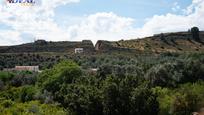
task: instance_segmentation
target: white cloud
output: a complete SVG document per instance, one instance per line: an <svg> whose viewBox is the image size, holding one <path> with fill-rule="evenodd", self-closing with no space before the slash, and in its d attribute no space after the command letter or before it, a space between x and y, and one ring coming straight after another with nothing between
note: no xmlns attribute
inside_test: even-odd
<svg viewBox="0 0 204 115"><path fill-rule="evenodd" d="M109 13L102 12L104 13L98 13L91 15L87 16L87 18L79 24L69 27L68 32L70 38L74 40L76 40L91 39L94 43L98 40L117 40L126 37L126 34L132 34L128 31L130 30L131 32L132 28L133 27L131 27L134 21L133 19L129 18L121 17L111 12Z"/></svg>
<svg viewBox="0 0 204 115"><path fill-rule="evenodd" d="M185 11L189 12L183 15L169 14L171 13L169 13L165 15L156 15L154 16L146 22L142 29L142 31L145 31L152 34L156 33L165 32L183 31L185 31L190 28L190 27L195 26L199 27L200 29L204 29L204 20L203 22L204 16L204 1L202 0L193 0L192 6L191 4ZM193 10L194 9L196 10Z"/></svg>
<svg viewBox="0 0 204 115"><path fill-rule="evenodd" d="M192 4L185 9L183 9L184 14L188 15L193 13L193 11L194 13L196 9L197 10L202 7L203 7L203 3L204 1L202 0L192 0Z"/></svg>
<svg viewBox="0 0 204 115"><path fill-rule="evenodd" d="M79 2L79 0L51 0L53 1L47 0L38 0L34 6L23 6L20 4L11 4L3 2L0 5L0 24L2 23L11 27L11 29L8 29L0 32L5 36L1 36L0 41L0 45L5 45L5 43L9 43L7 45L22 43L23 39L24 38L19 37L22 33L24 33L31 34L40 38L37 39L56 40L67 40L68 35L67 35L65 31L61 28L53 21L53 17L55 16L54 11L55 8L62 5ZM11 39L15 38L20 42L12 42L13 40ZM15 32L15 34L8 34L11 33L11 30ZM16 35L18 32L19 36Z"/></svg>
<svg viewBox="0 0 204 115"><path fill-rule="evenodd" d="M150 36L154 34L167 32L186 31L191 27L193 26L197 26L201 29L204 29L204 1L202 0L193 0L192 4L189 7L184 10L188 10L188 14L179 15L168 13L164 15L156 15L148 19L147 20L143 27L139 28L135 28L133 27L134 21L134 19L118 16L116 14L112 13L99 13L88 16L86 19L79 24L71 26L69 29L69 38L71 38L74 40L90 39L95 42L100 39L104 40L112 40L129 39L141 37ZM179 10L180 8L177 3L175 3L176 9Z"/></svg>
<svg viewBox="0 0 204 115"><path fill-rule="evenodd" d="M5 44L11 44L22 43L21 32L28 33L43 39L55 41L68 40L79 40L90 39L95 43L98 39L105 40L110 40L131 39L139 37L149 36L158 33L165 32L184 31L188 30L191 26L197 26L202 29L204 29L204 0L193 0L191 5L185 9L183 9L184 14L180 15L169 13L162 15L156 15L152 17L147 19L146 23L140 28L135 28L134 26L135 20L131 18L119 16L114 13L110 12L102 12L86 16L82 16L83 20L76 24L77 23L67 26L63 25L63 27L59 26L54 20L54 9L61 5L72 3L79 2L79 0L54 0L50 1L44 0L36 6L32 7L23 7L11 6L0 5L0 11L2 16L0 16L0 22L8 25L12 27L13 31L9 30L1 31L0 38L0 45ZM175 3L176 9L181 10L177 3ZM6 37L10 35L12 37ZM48 2L50 4L45 4Z"/></svg>
<svg viewBox="0 0 204 115"><path fill-rule="evenodd" d="M14 44L23 43L23 42L20 36L20 33L16 31L10 30L0 30L0 44L3 45Z"/></svg>

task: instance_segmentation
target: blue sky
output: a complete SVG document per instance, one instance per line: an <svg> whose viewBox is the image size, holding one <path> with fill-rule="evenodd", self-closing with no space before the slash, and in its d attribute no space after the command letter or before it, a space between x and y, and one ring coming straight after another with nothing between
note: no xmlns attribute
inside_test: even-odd
<svg viewBox="0 0 204 115"><path fill-rule="evenodd" d="M85 39L89 39L95 42L100 39L113 41L123 39L135 39L153 35L159 33L168 32L185 31L194 26L198 26L202 31L204 28L204 23L202 19L204 18L204 0L36 0L36 4L32 6L27 6L20 4L11 4L4 2L7 0L0 0L0 45L12 45L30 42L36 39L44 39L50 41L80 41Z"/></svg>
<svg viewBox="0 0 204 115"><path fill-rule="evenodd" d="M63 15L66 14L78 15L79 16L86 14L91 14L99 12L113 12L117 14L122 16L136 18L143 19L154 15L157 14L159 15L167 13L172 12L172 7L173 7L175 2L176 2L183 8L184 8L191 4L192 1L190 0L145 0L83 0L76 4L70 4L63 6L60 7L56 9L56 12Z"/></svg>
<svg viewBox="0 0 204 115"><path fill-rule="evenodd" d="M99 12L113 12L116 14L121 16L134 18L136 21L135 25L140 26L142 26L144 23L146 18L148 18L154 16L156 13L156 15L160 15L168 13L172 13L179 14L182 12L175 12L171 9L173 8L175 3L179 3L178 4L182 10L183 9L190 5L192 1L190 0L82 0L82 1L76 4L69 4L64 6L58 7L55 11L57 15L56 16L56 20L60 20L62 16L70 16L68 15L75 16L81 16L93 14Z"/></svg>

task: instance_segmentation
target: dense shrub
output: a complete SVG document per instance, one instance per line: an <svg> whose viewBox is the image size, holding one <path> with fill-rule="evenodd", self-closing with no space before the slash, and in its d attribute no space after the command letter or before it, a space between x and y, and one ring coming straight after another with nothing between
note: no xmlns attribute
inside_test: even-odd
<svg viewBox="0 0 204 115"><path fill-rule="evenodd" d="M14 74L13 74L9 72L4 72L0 71L0 80L3 80L1 81L6 82L10 80L14 77Z"/></svg>
<svg viewBox="0 0 204 115"><path fill-rule="evenodd" d="M81 76L81 70L78 65L77 65L73 62L67 61L63 61L52 68L52 69L44 71L43 73L38 76L38 85L43 89L41 90L46 90L50 92L56 93L56 92L60 91L60 90L63 85L63 84L67 84L74 83L75 79Z"/></svg>
<svg viewBox="0 0 204 115"><path fill-rule="evenodd" d="M37 80L37 76L36 73L21 73L23 72L16 74L11 80L10 82L12 86L19 87L19 86L30 85L34 85Z"/></svg>
<svg viewBox="0 0 204 115"><path fill-rule="evenodd" d="M145 77L146 77L146 79L150 81L151 86L155 86L168 87L176 87L181 81L184 76L183 75L183 69L182 71L183 65L179 63L166 63L164 64L160 64L153 67L148 71Z"/></svg>
<svg viewBox="0 0 204 115"><path fill-rule="evenodd" d="M109 78L108 76L104 82L103 89L103 98L104 114L113 115L115 114L120 115L125 115L123 114L131 115L144 114L146 115L151 114L155 115L157 114L159 110L158 108L159 104L157 100L157 96L154 94L153 93L150 88L147 87L147 84L140 84L142 83L135 79L138 79L136 78L127 76L127 77L123 79L119 79L116 77L110 76Z"/></svg>
<svg viewBox="0 0 204 115"><path fill-rule="evenodd" d="M86 114L89 115L95 115L96 113L99 115L103 115L103 108L101 98L101 96L98 89L94 87L90 86L80 85L71 84L69 85L64 85L60 91L56 99L58 102L62 103L62 105L66 108L68 108L74 112L75 114L80 115Z"/></svg>
<svg viewBox="0 0 204 115"><path fill-rule="evenodd" d="M149 81L152 86L171 87L177 87L179 84L188 83L190 82L193 83L199 80L204 80L204 64L202 60L197 59L195 60L189 60L177 61L169 63L169 62L162 64L158 64L154 66L146 72L145 78Z"/></svg>
<svg viewBox="0 0 204 115"><path fill-rule="evenodd" d="M177 54L170 53L166 54L132 56L126 55L105 55L83 56L81 55L73 57L67 56L55 56L46 58L39 54L29 54L32 58L29 63L32 65L39 61L43 61L42 66L48 68L37 75L31 72L0 72L0 87L4 88L0 92L0 112L15 112L10 114L43 114L47 111L49 112L45 114L51 114L57 112L56 108L63 111L64 115L64 110L54 105L58 105L67 110L66 114L81 115L95 115L96 113L100 115L158 115L183 115L190 114L204 106L203 93L204 95L204 84L202 83L204 79L204 58L203 54ZM62 58L74 59L74 61L63 61L53 66L52 65ZM26 53L19 55L24 61L28 62ZM88 74L92 68L96 68L99 70L94 74ZM9 61L8 64L21 63L13 61ZM8 59L15 58L11 55L7 55ZM0 61L5 66L12 66ZM24 113L25 110L29 113ZM2 54L0 54L0 60Z"/></svg>
<svg viewBox="0 0 204 115"><path fill-rule="evenodd" d="M66 111L62 108L58 107L55 105L40 104L38 101L33 101L25 103L21 103L13 102L9 100L5 100L0 102L0 113L3 115L28 115L35 114L40 115L38 114L43 115L67 115Z"/></svg>
<svg viewBox="0 0 204 115"><path fill-rule="evenodd" d="M204 107L204 98L203 100L204 92L204 83L202 82L197 82L199 83L189 84L191 83L184 84L174 89L169 89L165 88L157 87L153 89L158 95L159 106L160 110L159 115L189 115L193 113L191 112L195 112L197 111L201 108Z"/></svg>
<svg viewBox="0 0 204 115"><path fill-rule="evenodd" d="M29 86L25 86L27 87L23 87L21 90L20 95L19 97L21 102L25 102L34 100L34 98L36 91L35 87Z"/></svg>
<svg viewBox="0 0 204 115"><path fill-rule="evenodd" d="M0 89L1 91L4 87L4 82L0 80Z"/></svg>
<svg viewBox="0 0 204 115"><path fill-rule="evenodd" d="M158 115L159 109L159 102L157 100L157 95L156 95L147 87L139 87L133 90L135 91L132 92L131 101L131 114L134 115L140 115L138 114L145 115Z"/></svg>
<svg viewBox="0 0 204 115"><path fill-rule="evenodd" d="M185 64L184 68L184 72L183 73L185 77L181 80L185 83L188 82L195 82L199 80L204 80L204 62L201 60L194 60L190 61L187 61Z"/></svg>
<svg viewBox="0 0 204 115"><path fill-rule="evenodd" d="M25 87L14 88L8 89L4 91L1 91L0 94L0 98L4 99L9 100L9 99L14 101L23 102L34 100L34 98L36 91L35 87L31 86L23 86Z"/></svg>
<svg viewBox="0 0 204 115"><path fill-rule="evenodd" d="M0 98L8 100L19 101L20 100L19 96L20 98L20 93L22 88L11 88L0 92Z"/></svg>

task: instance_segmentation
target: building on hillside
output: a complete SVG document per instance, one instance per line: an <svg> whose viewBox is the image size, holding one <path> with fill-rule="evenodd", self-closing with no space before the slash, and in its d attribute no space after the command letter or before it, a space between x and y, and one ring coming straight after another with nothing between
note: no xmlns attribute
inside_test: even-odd
<svg viewBox="0 0 204 115"><path fill-rule="evenodd" d="M75 54L82 53L84 52L84 49L82 48L75 48Z"/></svg>
<svg viewBox="0 0 204 115"><path fill-rule="evenodd" d="M19 71L26 71L39 72L39 66L15 66L14 70Z"/></svg>
<svg viewBox="0 0 204 115"><path fill-rule="evenodd" d="M90 68L88 71L89 74L93 75L97 75L98 69L99 68Z"/></svg>

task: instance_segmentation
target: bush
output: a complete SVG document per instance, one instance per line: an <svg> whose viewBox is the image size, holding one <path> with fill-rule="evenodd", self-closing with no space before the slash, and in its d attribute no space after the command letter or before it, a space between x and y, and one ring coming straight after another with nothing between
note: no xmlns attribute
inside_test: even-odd
<svg viewBox="0 0 204 115"><path fill-rule="evenodd" d="M183 75L183 70L182 72L183 65L179 63L164 63L166 64L161 64L160 66L160 64L153 67L149 70L145 76L145 78L149 81L150 81L151 86L155 86L168 87L176 87L181 81L184 76Z"/></svg>
<svg viewBox="0 0 204 115"><path fill-rule="evenodd" d="M29 101L34 100L34 98L36 91L35 87L29 86L25 86L27 87L23 87L21 90L20 94L19 98L20 96L20 100L21 102L25 102Z"/></svg>
<svg viewBox="0 0 204 115"><path fill-rule="evenodd" d="M39 75L38 80L38 85L42 88L42 92L44 90L48 90L46 91L54 93L59 91L63 85L64 84L70 84L75 82L76 78L80 77L82 73L81 70L78 65L77 65L73 62L67 61L63 61L52 68L52 69L44 71L44 72Z"/></svg>
<svg viewBox="0 0 204 115"><path fill-rule="evenodd" d="M25 103L19 103L13 102L9 100L4 100L6 101L0 102L0 111L2 115L29 115L33 114L48 115L66 115L70 113L68 112L67 114L65 110L59 107L58 107L55 105L40 104L38 101L33 101Z"/></svg>
<svg viewBox="0 0 204 115"><path fill-rule="evenodd" d="M134 115L158 115L159 109L159 102L157 100L157 95L152 92L151 89L150 89L147 87L141 86L143 87L139 86L141 87L135 88L136 89L132 92L131 101L131 114Z"/></svg>
<svg viewBox="0 0 204 115"><path fill-rule="evenodd" d="M11 80L11 85L17 87L27 85L34 85L37 80L37 76L36 73L19 73L15 75Z"/></svg>
<svg viewBox="0 0 204 115"><path fill-rule="evenodd" d="M5 100L0 103L2 107L3 106L4 108L8 108L11 107L14 103L10 100Z"/></svg>
<svg viewBox="0 0 204 115"><path fill-rule="evenodd" d="M98 115L102 115L103 113L103 108L101 98L101 96L97 88L90 86L80 85L72 84L70 85L66 85L62 88L57 97L56 100L61 103L64 107L69 109L71 110L78 115L94 115L97 113Z"/></svg>
<svg viewBox="0 0 204 115"><path fill-rule="evenodd" d="M4 87L4 82L0 80L0 89L1 91Z"/></svg>
<svg viewBox="0 0 204 115"><path fill-rule="evenodd" d="M8 100L19 101L19 99L21 91L22 88L11 88L0 92L0 98Z"/></svg>
<svg viewBox="0 0 204 115"><path fill-rule="evenodd" d="M11 72L6 72L0 71L0 80L3 80L1 81L6 82L10 80L14 77L14 74L10 73Z"/></svg>
<svg viewBox="0 0 204 115"><path fill-rule="evenodd" d="M193 61L189 61L185 63L184 72L183 71L184 78L182 80L183 83L191 82L195 82L199 80L204 80L204 63L202 61L196 60L191 60Z"/></svg>
<svg viewBox="0 0 204 115"><path fill-rule="evenodd" d="M189 83L181 85L177 88L173 89L170 89L158 87L154 88L154 90L157 94L158 96L157 100L159 101L159 106L160 110L159 115L188 115L193 113L191 112L195 112L197 111L201 108L204 107L204 98L203 100L204 93L203 95L204 89L204 83L202 82L198 82L193 84Z"/></svg>
<svg viewBox="0 0 204 115"><path fill-rule="evenodd" d="M26 86L22 87L16 88L11 88L4 91L0 92L0 98L4 99L9 100L9 99L14 101L23 102L30 101L34 99L34 94L35 96L36 91L35 87L31 86Z"/></svg>
<svg viewBox="0 0 204 115"><path fill-rule="evenodd" d="M102 89L103 98L103 103L104 111L103 109L104 114L112 115L116 114L118 115L122 115L126 114L129 115L140 114L145 113L143 114L148 114L152 113L153 115L157 113L158 111L158 103L156 99L156 97L149 88L145 88L145 85L143 86L140 81L137 77L128 76L124 77L126 78L120 79L116 76L110 76L108 77L107 77L103 84Z"/></svg>
<svg viewBox="0 0 204 115"><path fill-rule="evenodd" d="M196 111L198 100L199 102L197 95L189 93L190 92L186 92L186 93L182 95L183 94L175 95L175 98L173 102L172 109L172 113L175 115L188 115L192 114L192 112Z"/></svg>

